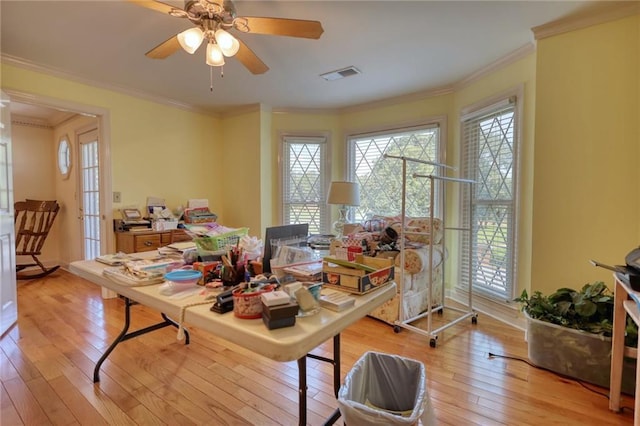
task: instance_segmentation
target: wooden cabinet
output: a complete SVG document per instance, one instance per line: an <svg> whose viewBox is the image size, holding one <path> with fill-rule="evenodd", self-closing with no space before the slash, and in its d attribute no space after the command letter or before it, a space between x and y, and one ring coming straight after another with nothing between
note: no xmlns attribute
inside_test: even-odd
<svg viewBox="0 0 640 426"><path fill-rule="evenodd" d="M150 229L147 231L136 231L116 232L116 252L131 253L142 252L155 250L159 248L177 242L192 240L190 236L180 229L161 231L154 231Z"/></svg>

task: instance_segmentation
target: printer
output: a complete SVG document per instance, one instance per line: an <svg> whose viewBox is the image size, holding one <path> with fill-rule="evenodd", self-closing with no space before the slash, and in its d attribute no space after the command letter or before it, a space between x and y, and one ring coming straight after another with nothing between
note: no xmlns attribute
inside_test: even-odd
<svg viewBox="0 0 640 426"><path fill-rule="evenodd" d="M143 218L139 210L137 209L121 209L122 219L114 219L114 231L121 232L130 230L136 228L151 228L152 224L150 220Z"/></svg>

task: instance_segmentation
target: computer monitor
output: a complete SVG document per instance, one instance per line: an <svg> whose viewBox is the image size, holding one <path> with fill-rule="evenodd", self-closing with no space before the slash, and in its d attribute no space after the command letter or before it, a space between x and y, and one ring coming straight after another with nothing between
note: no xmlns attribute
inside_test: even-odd
<svg viewBox="0 0 640 426"><path fill-rule="evenodd" d="M305 224L296 224L271 227L266 228L264 244L263 267L263 272L271 272L271 259L279 242L301 239L303 241L300 245L306 245L306 239L308 236L309 223Z"/></svg>

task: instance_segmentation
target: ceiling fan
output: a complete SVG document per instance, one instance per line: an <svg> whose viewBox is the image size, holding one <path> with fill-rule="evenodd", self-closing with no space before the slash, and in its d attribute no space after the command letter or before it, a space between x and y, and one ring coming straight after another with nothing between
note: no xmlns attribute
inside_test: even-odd
<svg viewBox="0 0 640 426"><path fill-rule="evenodd" d="M143 0L127 0L132 3L176 17L185 18L194 23L194 27L173 36L149 51L144 55L156 59L163 59L174 53L181 47L189 53L194 53L203 41L207 42L206 63L212 66L220 66L224 64L224 57L235 56L252 74L261 74L267 72L269 68L246 44L232 35L228 30L235 30L246 33L286 36L313 39L319 39L323 31L321 23L317 21L281 18L263 17L238 17L232 0L185 0L183 10L159 1Z"/></svg>

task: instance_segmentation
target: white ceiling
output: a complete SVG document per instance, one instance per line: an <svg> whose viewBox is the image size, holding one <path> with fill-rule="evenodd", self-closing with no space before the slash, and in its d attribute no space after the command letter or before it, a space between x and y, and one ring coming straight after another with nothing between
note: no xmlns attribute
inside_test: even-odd
<svg viewBox="0 0 640 426"><path fill-rule="evenodd" d="M0 42L2 61L28 65L93 85L125 91L132 94L173 101L186 106L214 112L260 103L279 109L337 109L403 95L449 87L533 41L531 28L559 18L588 6L587 1L234 1L238 16L262 16L319 20L325 32L319 40L236 33L271 69L263 75L252 75L234 58L227 59L222 79L217 68L213 69L213 93L210 89L210 67L204 63L204 46L192 56L181 50L163 61L146 58L144 53L192 24L188 20L177 18L125 1L27 1L1 0ZM320 79L319 74L354 65L362 74L331 82ZM182 8L182 2L169 0L164 2Z"/></svg>

